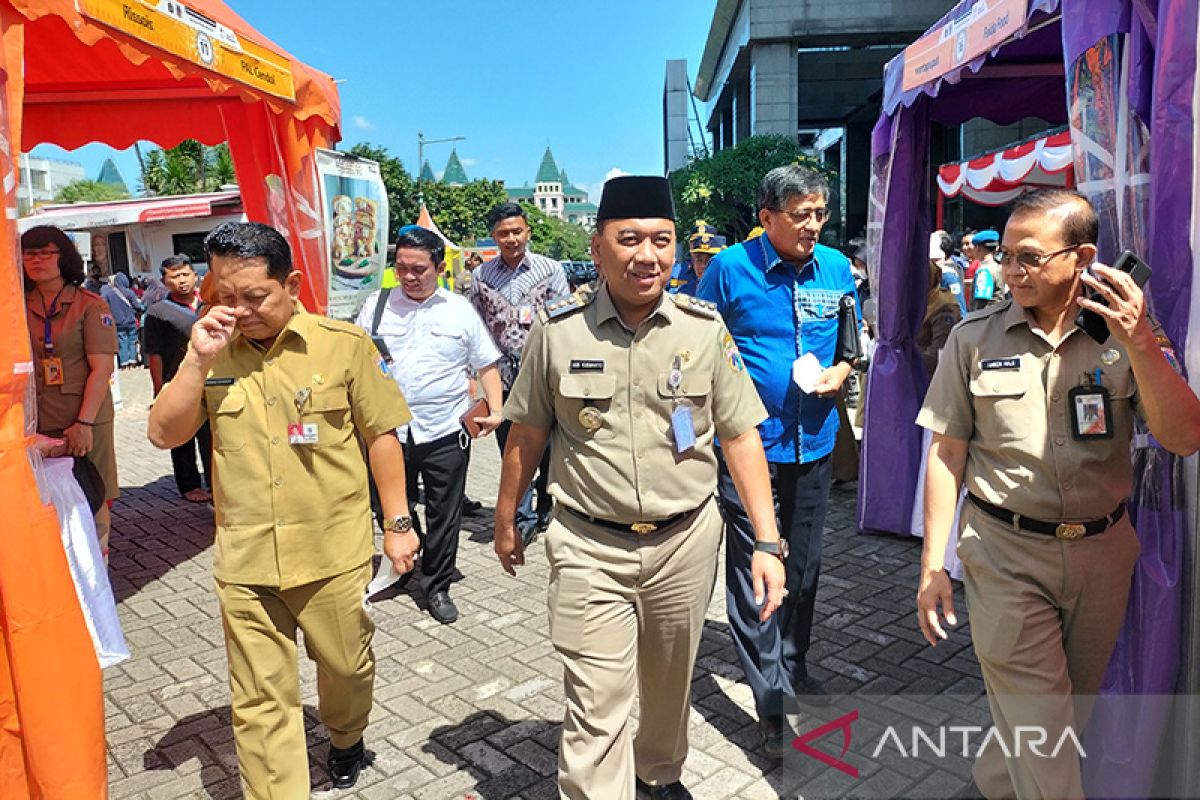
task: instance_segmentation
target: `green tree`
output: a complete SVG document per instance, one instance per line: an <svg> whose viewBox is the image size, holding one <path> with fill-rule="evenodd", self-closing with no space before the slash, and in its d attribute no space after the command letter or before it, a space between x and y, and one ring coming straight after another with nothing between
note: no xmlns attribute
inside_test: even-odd
<svg viewBox="0 0 1200 800"><path fill-rule="evenodd" d="M358 143L345 152L379 163L381 175L389 203L389 218L388 235L391 239L401 226L415 221L419 213L414 179L406 170L400 159L391 155L385 147L373 145L369 143Z"/></svg>
<svg viewBox="0 0 1200 800"><path fill-rule="evenodd" d="M221 185L237 183L233 161L227 145L223 143L214 147L209 147L189 138L173 148L151 150L142 160L142 170L141 181L144 194L154 196L168 196L218 191Z"/></svg>
<svg viewBox="0 0 1200 800"><path fill-rule="evenodd" d="M128 199L129 195L127 191L113 184L103 183L94 180L80 179L71 182L60 188L55 195L54 202L66 204L85 202L103 202L117 200Z"/></svg>
<svg viewBox="0 0 1200 800"><path fill-rule="evenodd" d="M425 201L433 220L448 239L457 244L472 245L475 240L490 235L486 220L488 212L497 205L507 201L507 195L501 182L493 180L476 180L460 186L453 186L437 183L422 185Z"/></svg>
<svg viewBox="0 0 1200 800"><path fill-rule="evenodd" d="M757 190L764 175L775 167L796 163L814 168L831 178L835 177L821 162L803 152L793 138L781 135L758 135L744 140L732 148L722 150L708 158L700 158L671 174L671 180L677 206L677 214L680 232L688 230L696 221L702 219L713 225L732 242L743 240L757 223Z"/></svg>
<svg viewBox="0 0 1200 800"><path fill-rule="evenodd" d="M531 204L524 206L531 226L530 249L536 252L561 261L576 261L589 260L590 233L584 227L547 214Z"/></svg>

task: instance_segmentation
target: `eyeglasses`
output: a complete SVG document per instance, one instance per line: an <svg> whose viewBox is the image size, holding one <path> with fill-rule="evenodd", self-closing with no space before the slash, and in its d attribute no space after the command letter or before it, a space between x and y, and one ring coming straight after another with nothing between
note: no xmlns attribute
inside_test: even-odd
<svg viewBox="0 0 1200 800"><path fill-rule="evenodd" d="M23 250L22 255L24 261L38 261L50 259L62 252L58 249L48 249L46 250Z"/></svg>
<svg viewBox="0 0 1200 800"><path fill-rule="evenodd" d="M1031 251L1025 251L1018 253L1001 249L996 251L994 257L997 262L1002 265L1014 260L1021 266L1028 269L1038 269L1054 257L1076 249L1081 245L1076 244L1047 254L1041 254Z"/></svg>
<svg viewBox="0 0 1200 800"><path fill-rule="evenodd" d="M811 220L815 220L819 224L823 224L830 218L830 213L827 208L805 209L796 212L790 211L781 208L777 208L773 211L786 215L795 225L802 225L807 223Z"/></svg>

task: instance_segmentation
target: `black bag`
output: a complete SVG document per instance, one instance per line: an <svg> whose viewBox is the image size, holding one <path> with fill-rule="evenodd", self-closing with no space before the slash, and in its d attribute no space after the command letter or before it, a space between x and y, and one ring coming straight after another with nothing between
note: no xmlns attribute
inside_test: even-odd
<svg viewBox="0 0 1200 800"><path fill-rule="evenodd" d="M74 456L73 461L73 475L83 491L93 515L97 513L105 502L106 488L102 477L96 466L86 457Z"/></svg>
<svg viewBox="0 0 1200 800"><path fill-rule="evenodd" d="M834 363L847 362L852 365L863 357L859 332L859 325L854 297L850 295L844 295L839 302L838 315L837 345L835 354Z"/></svg>

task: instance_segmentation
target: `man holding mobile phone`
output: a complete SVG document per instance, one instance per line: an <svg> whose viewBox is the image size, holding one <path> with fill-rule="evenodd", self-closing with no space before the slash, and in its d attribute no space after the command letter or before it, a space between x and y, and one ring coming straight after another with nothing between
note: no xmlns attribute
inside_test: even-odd
<svg viewBox="0 0 1200 800"><path fill-rule="evenodd" d="M1200 401L1167 360L1148 315L1143 291L1128 274L1095 263L1099 221L1089 201L1070 190L1052 189L1033 191L1016 201L997 254L1011 298L970 316L950 333L917 423L933 432L925 484L925 538L917 605L921 631L932 646L948 637L942 623L956 624L950 580L944 569L944 556L962 486L969 492L961 514L958 554L963 564L972 635L996 727L1010 753L1018 729L1036 727L1057 743L1069 730L1081 738L1090 710L1087 698L1097 693L1122 624L1139 543L1124 509L1133 485L1130 452L1134 414L1142 417L1162 448L1184 456L1200 450ZM975 783L985 797L1083 797L1078 750L1063 746L1047 758L1027 752L1008 759L1001 747L984 748L974 768ZM1081 307L1102 316L1112 337L1101 345L1074 324ZM1085 288L1097 291L1104 304L1085 297Z"/></svg>
<svg viewBox="0 0 1200 800"><path fill-rule="evenodd" d="M431 616L444 625L457 621L458 611L448 592L455 568L471 437L489 435L501 424L502 388L497 363L502 356L469 301L436 283L444 267L445 245L439 235L418 226L405 226L398 234L394 266L400 289L368 297L356 322L383 343L391 374L403 392L413 416L412 422L396 430L403 447L411 515L422 544L421 579ZM477 371L488 406L474 417L468 415L475 407L468 391L468 371ZM415 510L418 477L424 486L426 524L421 526ZM379 303L384 303L381 314L376 314Z"/></svg>

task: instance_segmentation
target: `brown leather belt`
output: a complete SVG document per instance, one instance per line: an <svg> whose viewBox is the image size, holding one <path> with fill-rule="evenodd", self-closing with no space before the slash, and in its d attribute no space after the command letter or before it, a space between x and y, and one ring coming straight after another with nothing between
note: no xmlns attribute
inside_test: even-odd
<svg viewBox="0 0 1200 800"><path fill-rule="evenodd" d="M1127 510L1123 502L1109 516L1080 523L1063 523L1043 521L1025 517L983 500L968 492L969 499L979 508L990 516L1016 528L1065 540L1075 540L1105 531L1121 519Z"/></svg>
<svg viewBox="0 0 1200 800"><path fill-rule="evenodd" d="M570 508L564 504L559 504L563 510L580 519L595 525L615 531L640 537L664 531L678 525L697 513L705 505L702 504L694 509L674 515L663 520L645 521L630 523L624 523L593 517Z"/></svg>

